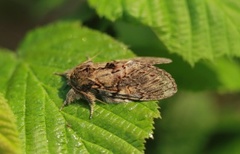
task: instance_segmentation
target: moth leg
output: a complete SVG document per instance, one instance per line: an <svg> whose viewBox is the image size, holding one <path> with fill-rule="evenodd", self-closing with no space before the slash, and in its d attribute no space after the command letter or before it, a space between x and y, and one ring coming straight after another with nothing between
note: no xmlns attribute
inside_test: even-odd
<svg viewBox="0 0 240 154"><path fill-rule="evenodd" d="M67 105L74 101L75 99L79 99L80 97L81 96L75 93L74 89L70 89L67 94L66 99L60 109L61 110Z"/></svg>
<svg viewBox="0 0 240 154"><path fill-rule="evenodd" d="M95 103L96 97L93 95L95 94L82 92L81 93L85 99L86 100L87 100L90 106L90 117L88 118L92 119L94 110Z"/></svg>
<svg viewBox="0 0 240 154"><path fill-rule="evenodd" d="M90 117L88 118L92 119L93 114L94 110L95 102L91 102L89 103L90 107Z"/></svg>
<svg viewBox="0 0 240 154"><path fill-rule="evenodd" d="M97 101L103 103L103 104L107 104L107 103L101 100L97 99L96 98Z"/></svg>

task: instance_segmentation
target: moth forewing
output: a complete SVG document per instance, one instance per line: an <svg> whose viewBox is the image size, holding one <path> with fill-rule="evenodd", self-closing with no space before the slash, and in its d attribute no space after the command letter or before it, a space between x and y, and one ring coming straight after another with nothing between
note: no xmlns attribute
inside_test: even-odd
<svg viewBox="0 0 240 154"><path fill-rule="evenodd" d="M172 60L167 58L153 57L136 57L138 58L133 58L133 60L139 61L139 62L153 65L158 64L167 64L172 62Z"/></svg>
<svg viewBox="0 0 240 154"><path fill-rule="evenodd" d="M91 61L87 61L68 71L64 72L66 73L59 74L66 77L68 81L68 85L72 87L67 94L66 99L62 107L69 104L73 101L81 98L87 100L90 106L90 118L92 117L94 110L95 101L103 101L107 103L116 103L138 101L143 101L160 100L171 96L177 92L177 86L174 80L169 73L166 72L166 71L154 66L156 64L166 64L171 62L171 60L166 58L148 57L140 57L126 60L118 60L105 63L96 63L96 64Z"/></svg>

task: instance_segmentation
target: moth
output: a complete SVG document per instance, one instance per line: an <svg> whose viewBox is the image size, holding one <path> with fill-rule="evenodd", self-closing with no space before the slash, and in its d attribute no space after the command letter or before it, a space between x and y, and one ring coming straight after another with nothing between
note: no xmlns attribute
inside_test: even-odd
<svg viewBox="0 0 240 154"><path fill-rule="evenodd" d="M160 64L166 64L172 62L171 60L166 58L148 57L139 57L131 59L123 60L117 60L105 63L94 63L90 60L88 60L79 65L74 68L63 73L59 73L57 74L63 76L67 79L67 83L71 88L66 95L66 99L62 105L61 109L75 100L82 99L86 100L90 106L90 118L92 118L94 110L94 106L96 101L108 103L118 103L140 101L155 101L167 98L173 95L177 92L177 86L174 79L172 77L168 72L153 65Z"/></svg>

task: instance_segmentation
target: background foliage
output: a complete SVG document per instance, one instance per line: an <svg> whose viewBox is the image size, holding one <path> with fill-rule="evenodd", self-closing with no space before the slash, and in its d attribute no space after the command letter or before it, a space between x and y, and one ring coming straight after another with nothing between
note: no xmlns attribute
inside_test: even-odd
<svg viewBox="0 0 240 154"><path fill-rule="evenodd" d="M189 1L179 0L141 0L137 1L129 0L118 0L114 1L98 0L83 1L79 0L41 0L35 3L26 1L0 1L0 63L0 90L1 94L0 99L0 143L4 143L0 148L0 153L54 153L58 152L67 153L114 153L129 152L142 153L145 145L145 153L240 153L240 136L240 94L240 70L239 66L240 46L240 31L239 27L240 3L236 0L221 0L211 1L193 0ZM89 109L87 103L83 101L79 101L59 112L58 109L65 97L67 90L64 80L51 74L66 70L84 61L87 56L93 57L97 55L94 61L99 62L136 56L152 56L167 57L173 60L172 64L159 66L169 71L176 80L179 91L174 97L160 102L162 120L155 119L154 139L148 139L144 146L144 139L152 136L153 118L159 117L158 104L154 102L135 103L115 105L97 104L94 120L88 121Z"/></svg>

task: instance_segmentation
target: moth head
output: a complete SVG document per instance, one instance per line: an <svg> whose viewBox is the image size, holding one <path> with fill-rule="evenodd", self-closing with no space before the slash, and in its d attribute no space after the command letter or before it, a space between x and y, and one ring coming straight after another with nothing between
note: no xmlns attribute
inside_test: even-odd
<svg viewBox="0 0 240 154"><path fill-rule="evenodd" d="M93 62L91 61L87 61L85 62L80 64L71 70L65 73L65 75L68 79L75 80L82 80L90 75L93 70L94 70L93 66Z"/></svg>

